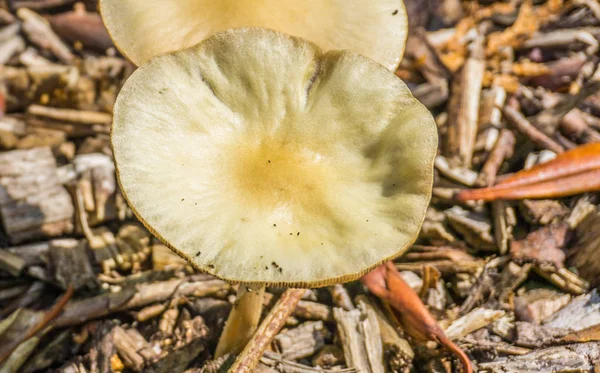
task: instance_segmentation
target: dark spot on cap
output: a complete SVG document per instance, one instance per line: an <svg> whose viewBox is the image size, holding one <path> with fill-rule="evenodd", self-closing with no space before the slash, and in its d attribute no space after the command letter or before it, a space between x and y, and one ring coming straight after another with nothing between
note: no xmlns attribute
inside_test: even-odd
<svg viewBox="0 0 600 373"><path fill-rule="evenodd" d="M393 11L392 14L393 15L397 15L399 11L397 9Z"/></svg>
<svg viewBox="0 0 600 373"><path fill-rule="evenodd" d="M297 236L301 235L300 234L300 232L297 232Z"/></svg>
<svg viewBox="0 0 600 373"><path fill-rule="evenodd" d="M279 268L278 270L281 274L282 272L282 268Z"/></svg>
<svg viewBox="0 0 600 373"><path fill-rule="evenodd" d="M268 160L268 163L271 163L271 160Z"/></svg>
<svg viewBox="0 0 600 373"><path fill-rule="evenodd" d="M274 224L273 223L273 227L276 227L278 225Z"/></svg>
<svg viewBox="0 0 600 373"><path fill-rule="evenodd" d="M181 201L184 201L184 198L182 198Z"/></svg>
<svg viewBox="0 0 600 373"><path fill-rule="evenodd" d="M212 269L216 268L215 267L215 266L211 264L210 264L206 266L209 268Z"/></svg>
<svg viewBox="0 0 600 373"><path fill-rule="evenodd" d="M268 266L265 266L265 270L268 270Z"/></svg>
<svg viewBox="0 0 600 373"><path fill-rule="evenodd" d="M201 255L201 252L200 251L196 253L195 256L197 257Z"/></svg>

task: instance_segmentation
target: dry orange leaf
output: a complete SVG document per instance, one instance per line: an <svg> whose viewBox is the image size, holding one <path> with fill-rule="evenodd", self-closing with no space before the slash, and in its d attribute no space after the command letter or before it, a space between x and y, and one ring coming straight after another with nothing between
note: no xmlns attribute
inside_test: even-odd
<svg viewBox="0 0 600 373"><path fill-rule="evenodd" d="M490 201L504 199L553 198L600 190L600 143L593 143L578 147L560 154L555 159L535 166L528 170L521 171L511 176L494 186L487 188L464 190L457 194L456 198L461 201L472 200L481 200Z"/></svg>
<svg viewBox="0 0 600 373"><path fill-rule="evenodd" d="M427 309L417 294L404 280L392 262L388 262L381 265L363 277L361 281L367 286L372 293L391 305L402 325L406 333L415 338L423 341L432 340L441 344L456 355L463 365L463 372L468 373L473 373L471 362L464 352L455 344L451 340L447 338L435 319Z"/></svg>

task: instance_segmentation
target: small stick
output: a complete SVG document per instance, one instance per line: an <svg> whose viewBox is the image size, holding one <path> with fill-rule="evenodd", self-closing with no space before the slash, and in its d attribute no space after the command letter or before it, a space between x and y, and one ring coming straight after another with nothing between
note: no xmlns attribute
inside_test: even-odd
<svg viewBox="0 0 600 373"><path fill-rule="evenodd" d="M561 153L564 151L563 147L536 128L516 109L506 105L502 109L502 113L517 130L527 136L537 145L555 152L556 153Z"/></svg>
<svg viewBox="0 0 600 373"><path fill-rule="evenodd" d="M112 116L109 114L101 112L56 108L39 105L30 105L27 110L28 114L47 118L55 120L84 124L110 124L112 121Z"/></svg>
<svg viewBox="0 0 600 373"><path fill-rule="evenodd" d="M501 132L497 141L482 169L481 174L485 185L489 186L494 184L498 171L504 160L512 156L514 149L516 140L514 134L509 130L503 129Z"/></svg>
<svg viewBox="0 0 600 373"><path fill-rule="evenodd" d="M283 294L266 317L242 352L237 358L228 372L233 373L252 372L257 365L260 359L267 347L275 336L284 325L287 318L291 313L306 291L305 289L288 289Z"/></svg>

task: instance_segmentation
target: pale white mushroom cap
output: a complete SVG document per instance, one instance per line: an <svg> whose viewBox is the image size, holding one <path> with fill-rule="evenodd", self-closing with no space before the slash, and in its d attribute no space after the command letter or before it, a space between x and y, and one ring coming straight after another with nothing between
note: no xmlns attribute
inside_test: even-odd
<svg viewBox="0 0 600 373"><path fill-rule="evenodd" d="M224 31L191 48L153 58L129 77L115 104L112 143L121 188L137 216L163 242L200 269L230 281L308 287L354 280L383 261L399 256L416 238L429 203L433 179L433 163L437 148L437 128L429 111L413 97L404 83L391 72L366 57L347 51L323 53L309 42L274 31L250 28Z"/></svg>
<svg viewBox="0 0 600 373"><path fill-rule="evenodd" d="M402 0L174 0L100 0L100 9L105 23L117 47L133 62L139 65L154 56L194 45L216 32L239 27L262 27L280 31L309 40L326 50L348 49L371 58L390 69L395 69L401 60L406 40L408 26L405 9Z"/></svg>

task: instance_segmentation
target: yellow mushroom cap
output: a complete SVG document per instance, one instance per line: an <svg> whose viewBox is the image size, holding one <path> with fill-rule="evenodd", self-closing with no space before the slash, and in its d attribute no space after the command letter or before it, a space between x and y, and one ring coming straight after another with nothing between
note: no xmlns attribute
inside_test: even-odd
<svg viewBox="0 0 600 373"><path fill-rule="evenodd" d="M405 84L390 71L362 55L346 51L331 51L324 54L312 43L267 29L246 28L223 31L190 48L156 57L135 71L125 84L115 104L112 143L121 188L135 213L163 242L200 269L233 282L312 287L356 279L381 262L400 255L416 238L430 199L437 142L436 124L427 109L412 96Z"/></svg>
<svg viewBox="0 0 600 373"><path fill-rule="evenodd" d="M309 40L326 50L348 49L371 58L390 69L395 69L401 60L407 35L407 16L402 0L188 0L168 1L164 0L100 0L100 9L105 23L117 47L133 62L139 65L154 56L192 46L216 32L239 27L263 27L283 32Z"/></svg>

